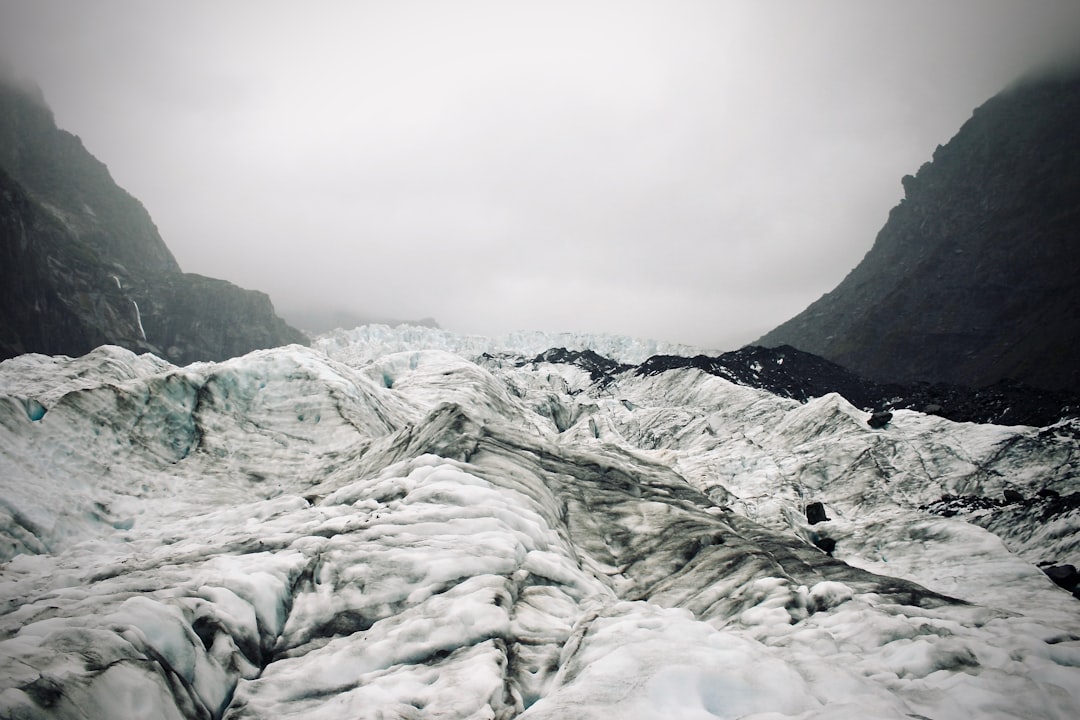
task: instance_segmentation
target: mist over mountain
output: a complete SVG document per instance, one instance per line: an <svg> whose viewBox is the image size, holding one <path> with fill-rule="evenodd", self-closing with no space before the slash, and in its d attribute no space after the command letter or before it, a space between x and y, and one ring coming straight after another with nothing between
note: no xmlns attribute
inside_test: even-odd
<svg viewBox="0 0 1080 720"><path fill-rule="evenodd" d="M932 381L982 387L1007 378L1047 389L1080 390L1080 368L1075 351L1080 335L1080 287L1075 274L1080 262L1080 116L1080 69L1072 68L1021 81L980 106L950 142L934 151L933 160L902 180L906 196L891 212L868 254L835 289L756 342L768 346L787 344L826 358L875 380L895 382Z"/></svg>
<svg viewBox="0 0 1080 720"><path fill-rule="evenodd" d="M225 281L183 273L142 204L114 182L106 166L86 150L78 137L56 127L55 121L39 90L0 75L0 297L5 311L0 321L0 358L31 352L79 356L105 343L151 352L178 363L225 359L257 348L306 341L305 337L276 316L267 295L239 288Z"/></svg>
<svg viewBox="0 0 1080 720"><path fill-rule="evenodd" d="M420 327L439 328L438 322L430 317L417 320L405 320L390 318L374 317L345 309L336 309L321 307L296 307L284 306L279 309L280 314L292 325L311 335L319 335L342 329L349 329L376 324L393 326L408 325Z"/></svg>
<svg viewBox="0 0 1080 720"><path fill-rule="evenodd" d="M1077 94L1075 80L1061 79L1016 87L991 101L916 175L864 263L816 307L808 338L835 328L857 371L794 347L750 347L713 357L687 347L612 335L513 333L493 339L430 327L369 325L327 332L305 347L263 294L181 271L146 212L71 135L58 129L39 92L15 86L0 89L0 291L4 306L0 376L0 717L74 720L343 718L777 720L1076 718L1080 713L1080 429L1075 395L999 383L986 391L960 387L1010 376L1068 390L1075 264ZM312 330L363 319L315 308L289 316ZM958 366L952 375L926 370L934 359ZM957 385L867 380L949 379Z"/></svg>

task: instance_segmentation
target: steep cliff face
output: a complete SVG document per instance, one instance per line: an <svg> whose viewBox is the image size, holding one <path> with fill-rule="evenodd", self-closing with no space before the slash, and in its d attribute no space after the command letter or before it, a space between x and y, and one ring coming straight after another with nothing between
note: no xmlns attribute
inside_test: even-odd
<svg viewBox="0 0 1080 720"><path fill-rule="evenodd" d="M131 298L137 303L147 338L162 351L160 355L179 365L207 359L217 360L242 355L256 348L268 348L290 343L307 344L307 338L276 315L269 296L259 291L242 290L225 281L190 273L160 273L132 279Z"/></svg>
<svg viewBox="0 0 1080 720"><path fill-rule="evenodd" d="M19 86L0 76L0 296L4 311L0 319L0 359L28 352L80 355L102 344L115 344L140 352L152 352L175 363L225 359L254 349L307 341L305 336L278 318L266 294L244 290L224 281L183 273L142 204L113 182L106 166L87 152L78 138L58 128L39 91Z"/></svg>
<svg viewBox="0 0 1080 720"><path fill-rule="evenodd" d="M142 204L114 182L106 166L87 151L78 137L57 127L52 113L37 90L18 86L0 77L0 165L51 215L84 244L97 250L101 256L134 272L161 270L179 272L180 268Z"/></svg>
<svg viewBox="0 0 1080 720"><path fill-rule="evenodd" d="M1050 389L1080 390L1080 369L1074 348L1080 336L1080 286L1075 273L1080 257L1080 116L1080 72L1021 83L991 99L913 176L902 178L906 198L894 208L869 253L838 287L757 342L768 347L787 344L822 356L872 378L885 381L940 381L981 387L1007 378Z"/></svg>
<svg viewBox="0 0 1080 720"><path fill-rule="evenodd" d="M28 352L80 355L101 344L112 343L142 352L153 349L142 339L132 301L124 295L117 279L124 271L103 261L97 251L78 239L57 217L45 210L24 191L23 187L0 168L0 297L4 311L0 316L0 359Z"/></svg>

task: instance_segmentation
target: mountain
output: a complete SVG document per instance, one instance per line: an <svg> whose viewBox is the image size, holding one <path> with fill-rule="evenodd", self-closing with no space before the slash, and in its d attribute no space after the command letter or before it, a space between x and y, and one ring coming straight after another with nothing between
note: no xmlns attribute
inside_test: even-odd
<svg viewBox="0 0 1080 720"><path fill-rule="evenodd" d="M315 338L313 345L329 355L350 364L362 364L392 353L425 349L439 350L469 357L479 356L484 353L501 354L506 353L533 356L555 347L560 347L573 351L591 350L621 363L636 365L656 354L695 355L702 353L700 348L651 340L608 334L526 331L515 332L492 338L478 335L464 335L434 327L418 325L391 326L384 324L370 324L347 329L339 328Z"/></svg>
<svg viewBox="0 0 1080 720"><path fill-rule="evenodd" d="M1024 81L987 101L916 175L903 178L905 198L894 208L867 255L839 286L755 343L766 346L789 345L822 356L875 380L891 382L938 381L978 387L1009 379L1045 389L1080 390L1080 366L1075 361L1075 346L1080 338L1080 287L1074 271L1080 263L1080 109L1080 70Z"/></svg>
<svg viewBox="0 0 1080 720"><path fill-rule="evenodd" d="M0 76L0 296L5 312L0 321L0 358L28 352L81 355L102 344L116 344L138 351L150 351L177 363L223 359L255 349L296 342L306 344L306 338L277 317L266 294L241 289L229 283L182 272L144 207L114 182L107 168L84 148L78 137L59 129L40 92Z"/></svg>
<svg viewBox="0 0 1080 720"><path fill-rule="evenodd" d="M379 354L378 346L405 346L415 329L383 330L320 350L293 345L185 367L108 345L79 358L25 355L0 363L0 669L0 717L69 718L675 718L1074 718L1080 711L1080 608L1075 567L1080 563L1080 441L1068 423L1043 428L964 423L899 408L882 428L836 393L800 402L686 365L655 361L633 366L582 349L541 352L496 341L474 356L479 338L441 339L464 350L418 349Z"/></svg>
<svg viewBox="0 0 1080 720"><path fill-rule="evenodd" d="M639 374L652 374L691 367L741 385L767 390L780 396L804 402L833 393L839 394L854 406L869 411L887 412L898 409L910 409L962 422L1044 426L1080 416L1080 396L1069 392L1044 390L1012 382L1003 381L982 389L944 383L877 383L818 356L787 346L772 348L749 346L715 356L699 355L688 357L661 355L650 357L634 370Z"/></svg>
<svg viewBox="0 0 1080 720"><path fill-rule="evenodd" d="M374 318L362 315L354 311L343 309L331 309L307 306L308 307L285 307L281 309L282 316L291 324L301 329L312 336L329 333L342 329L378 324L393 326L406 325L440 329L437 321L432 318L423 318L419 320L401 320L385 318Z"/></svg>

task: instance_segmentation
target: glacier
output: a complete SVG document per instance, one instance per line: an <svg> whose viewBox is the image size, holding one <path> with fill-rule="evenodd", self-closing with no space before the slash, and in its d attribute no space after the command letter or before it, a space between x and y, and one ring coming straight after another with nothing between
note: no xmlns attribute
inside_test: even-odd
<svg viewBox="0 0 1080 720"><path fill-rule="evenodd" d="M689 357L700 354L708 354L708 350L689 345L610 334L570 332L517 331L494 337L462 334L428 326L407 325L391 326L375 323L348 329L338 329L314 338L313 345L339 360L354 364L372 361L394 352L436 349L467 357L478 357L485 353L534 356L552 348L582 351L587 349L619 362L638 364L655 355L673 355Z"/></svg>
<svg viewBox="0 0 1080 720"><path fill-rule="evenodd" d="M1080 715L1080 601L1049 579L1042 566L1080 565L1080 510L1075 502L1080 444L1071 428L976 425L900 409L883 429L870 428L866 413L834 394L800 403L688 367L650 375L623 371L598 380L580 366L535 358L536 346L567 339L539 334L490 341L427 329L379 327L332 334L309 348L292 346L183 367L107 345L79 358L25 355L0 363L0 712L3 718L717 718L1074 718ZM642 341L580 338L629 363L655 348ZM821 502L829 519L811 524L805 510Z"/></svg>

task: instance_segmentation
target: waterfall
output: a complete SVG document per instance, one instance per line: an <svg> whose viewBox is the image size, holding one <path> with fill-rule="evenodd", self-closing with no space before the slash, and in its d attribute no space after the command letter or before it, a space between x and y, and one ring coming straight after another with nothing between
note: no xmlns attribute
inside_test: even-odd
<svg viewBox="0 0 1080 720"><path fill-rule="evenodd" d="M147 339L146 336L141 319L141 315L136 301L132 299L132 303L134 307L136 319L141 337L144 341Z"/></svg>

